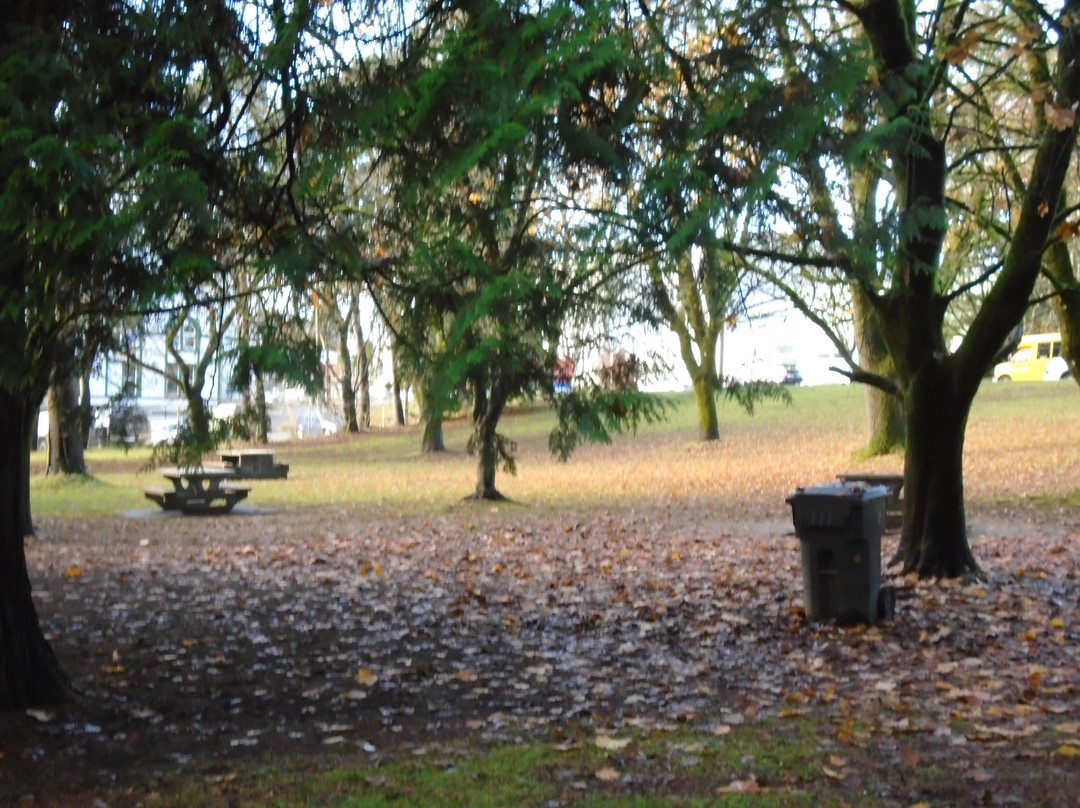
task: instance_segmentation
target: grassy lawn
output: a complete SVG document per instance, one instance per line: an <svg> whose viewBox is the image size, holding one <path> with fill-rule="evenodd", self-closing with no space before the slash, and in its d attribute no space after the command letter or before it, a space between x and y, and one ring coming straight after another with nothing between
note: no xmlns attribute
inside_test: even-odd
<svg viewBox="0 0 1080 808"><path fill-rule="evenodd" d="M617 436L611 446L586 446L565 464L553 459L546 449L553 416L539 407L507 414L502 429L519 447L518 476L499 475L500 490L525 508L614 508L629 501L659 504L675 498L713 497L757 486L746 498L749 504L765 493L786 494L796 486L830 479L850 468L900 470L903 461L898 456L854 461L864 436L862 389L850 385L792 389L792 404L765 402L750 416L729 402L721 407L721 440L709 445L696 442L696 415L690 393L670 394L666 421L645 426L635 435ZM453 420L446 427L447 454L433 457L421 455L416 427L278 445L280 458L291 465L289 480L256 482L249 502L275 508L337 504L390 512L423 513L454 507L471 489L476 463L465 452L468 424ZM969 500L1029 497L1063 498L1080 489L1079 477L1067 473L1076 460L1072 442L1062 436L1076 434L1080 416L1075 383L986 384L975 402L968 429ZM102 515L147 506L140 489L161 479L147 466L148 449L88 451L91 480L46 479L40 472L45 453L35 452L32 500L36 516ZM633 474L623 474L625 462L634 465Z"/></svg>
<svg viewBox="0 0 1080 808"><path fill-rule="evenodd" d="M1080 393L1072 382L985 385L968 422L966 483L975 549L990 573L982 587L914 583L897 621L866 629L810 625L800 616L798 555L784 498L795 488L853 470L900 470L899 456L855 462L864 435L862 391L851 387L794 389L791 404L764 403L753 417L724 405L719 442L699 444L691 396L672 395L668 420L558 463L545 450L552 417L537 407L507 416L504 430L519 446L518 476L499 478L509 503L465 503L475 472L464 422L448 424L446 455L422 457L415 428L278 445L276 458L291 465L285 481L255 481L248 499L260 516L131 519L120 512L155 512L140 487L157 483L144 451L91 450L88 479L46 479L36 453L31 498L40 538L30 541L31 573L57 653L88 699L68 715L0 717L0 797L22 805L611 807L1068 805L1080 786L1078 546L1080 531Z"/></svg>

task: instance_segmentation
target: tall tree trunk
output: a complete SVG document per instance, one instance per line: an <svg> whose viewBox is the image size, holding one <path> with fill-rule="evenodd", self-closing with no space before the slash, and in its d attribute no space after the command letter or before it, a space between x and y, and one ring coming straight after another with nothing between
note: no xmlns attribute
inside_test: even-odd
<svg viewBox="0 0 1080 808"><path fill-rule="evenodd" d="M497 431L498 423L508 398L497 383L490 389L477 389L475 393L476 401L474 405L474 430L473 443L478 455L476 488L470 498L481 500L502 500L506 498L496 489L496 474L500 459L499 437Z"/></svg>
<svg viewBox="0 0 1080 808"><path fill-rule="evenodd" d="M350 433L359 433L359 427L357 417L356 396L353 384L353 362L348 343L347 319L342 319L337 325L341 327L337 329L338 341L338 361L340 377L340 388L343 412L345 422L344 431Z"/></svg>
<svg viewBox="0 0 1080 808"><path fill-rule="evenodd" d="M189 428L196 442L201 446L209 445L210 435L210 416L208 407L202 397L202 384L184 383L183 390L188 408L187 420Z"/></svg>
<svg viewBox="0 0 1080 808"><path fill-rule="evenodd" d="M49 414L48 468L46 473L51 476L63 474L86 474L84 446L79 413L78 394L78 377L72 373L55 372L47 394L47 406Z"/></svg>
<svg viewBox="0 0 1080 808"><path fill-rule="evenodd" d="M22 497L23 505L21 518L22 524L21 528L23 536L32 536L35 532L32 519L30 484L30 454L32 449L36 447L37 439L37 422L42 396L38 394L28 396L27 401L27 414L24 420L25 433L23 437L21 481L23 485Z"/></svg>
<svg viewBox="0 0 1080 808"><path fill-rule="evenodd" d="M1044 272L1051 281L1056 291L1052 304L1062 337L1062 355L1069 367L1073 379L1080 385L1080 282L1077 278L1067 243L1061 240L1055 240L1047 249L1044 262Z"/></svg>
<svg viewBox="0 0 1080 808"><path fill-rule="evenodd" d="M253 373L255 384L254 409L256 416L256 438L259 443L264 444L268 443L268 434L270 426L267 408L265 383L262 371L257 370Z"/></svg>
<svg viewBox="0 0 1080 808"><path fill-rule="evenodd" d="M357 419L359 429L364 430L370 429L371 423L370 368L370 362L363 327L360 321L359 310L359 295L354 300L355 305L350 307L350 319L352 328L355 335L358 347L357 366L359 378L358 390L359 400Z"/></svg>
<svg viewBox="0 0 1080 808"><path fill-rule="evenodd" d="M93 412L90 388L90 370L85 370L79 373L79 399L78 404L79 432L83 447L86 448L89 444L90 433L93 426Z"/></svg>
<svg viewBox="0 0 1080 808"><path fill-rule="evenodd" d="M442 412L434 405L433 398L427 391L418 392L418 402L420 410L420 417L422 432L421 447L422 453L437 453L446 451L443 432L443 421Z"/></svg>
<svg viewBox="0 0 1080 808"><path fill-rule="evenodd" d="M927 367L910 386L905 401L905 408L908 415L908 434L905 460L904 515L900 544L891 563L902 563L904 572L915 572L921 577L956 577L979 569L967 541L963 481L963 452L966 423L976 388L965 392L952 379L949 367L937 362L931 367Z"/></svg>
<svg viewBox="0 0 1080 808"><path fill-rule="evenodd" d="M399 375L399 364L397 360L396 351L392 352L392 399L395 417L395 422L398 426L402 426L406 425L406 417L402 402L402 390Z"/></svg>
<svg viewBox="0 0 1080 808"><path fill-rule="evenodd" d="M904 448L906 437L906 426L904 418L903 403L899 397L871 385L865 385L864 390L867 418L868 440L866 446L858 453L863 457L870 457L892 453ZM864 369L886 378L895 378L896 371L874 308L866 293L856 284L852 284L854 333L860 364Z"/></svg>
<svg viewBox="0 0 1080 808"><path fill-rule="evenodd" d="M24 530L29 521L27 497L29 468L28 443L29 419L37 417L30 396L0 389L0 511L4 516L0 520L0 712L54 704L71 697L70 685L41 629L32 596L24 546Z"/></svg>

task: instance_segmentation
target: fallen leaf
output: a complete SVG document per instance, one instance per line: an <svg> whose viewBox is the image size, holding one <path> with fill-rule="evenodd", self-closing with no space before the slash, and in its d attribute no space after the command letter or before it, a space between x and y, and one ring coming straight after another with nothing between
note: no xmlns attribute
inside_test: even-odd
<svg viewBox="0 0 1080 808"><path fill-rule="evenodd" d="M620 750L625 748L631 744L632 738L616 738L605 735L597 735L594 742L597 747L606 750Z"/></svg>
<svg viewBox="0 0 1080 808"><path fill-rule="evenodd" d="M596 778L604 782L614 782L620 779L620 775L618 771L613 768L607 767L598 770L594 773Z"/></svg>
<svg viewBox="0 0 1080 808"><path fill-rule="evenodd" d="M356 682L367 687L372 687L378 682L379 678L373 671L367 668L361 668L354 677Z"/></svg>
<svg viewBox="0 0 1080 808"><path fill-rule="evenodd" d="M73 579L82 577L84 571L78 566L71 566L63 572L63 576L69 579Z"/></svg>
<svg viewBox="0 0 1080 808"><path fill-rule="evenodd" d="M756 779L749 779L747 780L733 780L728 785L718 788L718 793L755 793L760 792L761 788Z"/></svg>
<svg viewBox="0 0 1080 808"><path fill-rule="evenodd" d="M1053 756L1064 758L1073 758L1080 755L1080 749L1077 748L1068 744L1063 744L1054 751Z"/></svg>

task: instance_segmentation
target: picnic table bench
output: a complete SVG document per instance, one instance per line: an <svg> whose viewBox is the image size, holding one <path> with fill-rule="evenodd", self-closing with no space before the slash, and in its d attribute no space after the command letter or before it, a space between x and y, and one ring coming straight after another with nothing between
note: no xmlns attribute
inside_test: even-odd
<svg viewBox="0 0 1080 808"><path fill-rule="evenodd" d="M231 485L228 481L236 475L229 469L199 467L193 469L161 468L162 475L172 484L172 489L151 486L144 488L145 497L154 501L164 510L179 510L186 514L218 514L230 512L236 503L247 496L250 489L244 486Z"/></svg>
<svg viewBox="0 0 1080 808"><path fill-rule="evenodd" d="M219 456L224 468L231 469L237 478L254 479L285 479L289 468L287 464L275 462L273 450L252 448L253 449L238 449L219 451Z"/></svg>
<svg viewBox="0 0 1080 808"><path fill-rule="evenodd" d="M901 494L905 476L901 473L877 472L855 472L836 475L837 479L844 483L862 483L868 485L887 487L891 493L886 503L886 529L897 529L902 526L903 516L903 502Z"/></svg>

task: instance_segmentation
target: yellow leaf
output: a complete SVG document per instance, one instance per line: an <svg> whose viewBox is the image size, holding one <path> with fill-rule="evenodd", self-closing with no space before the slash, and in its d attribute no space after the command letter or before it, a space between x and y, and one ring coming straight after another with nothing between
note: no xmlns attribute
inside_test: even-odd
<svg viewBox="0 0 1080 808"><path fill-rule="evenodd" d="M378 681L379 677L371 670L367 668L361 668L354 677L357 683L367 687L374 686Z"/></svg>
<svg viewBox="0 0 1080 808"><path fill-rule="evenodd" d="M1051 627L1056 629L1060 629L1064 628L1064 622L1059 618L1052 618L1049 623Z"/></svg>
<svg viewBox="0 0 1080 808"><path fill-rule="evenodd" d="M1080 750L1076 747L1067 744L1063 744L1054 751L1053 756L1065 758L1073 758L1080 755Z"/></svg>
<svg viewBox="0 0 1080 808"><path fill-rule="evenodd" d="M83 573L82 568L76 566L72 566L64 571L63 575L65 578L72 579L82 577Z"/></svg>
<svg viewBox="0 0 1080 808"><path fill-rule="evenodd" d="M123 665L119 664L114 665L105 667L105 673L112 675L118 675L124 673L126 669Z"/></svg>
<svg viewBox="0 0 1080 808"><path fill-rule="evenodd" d="M598 735L595 739L594 743L599 748L607 750L620 750L625 748L630 745L633 739L627 738L616 738L604 735Z"/></svg>

